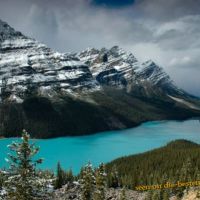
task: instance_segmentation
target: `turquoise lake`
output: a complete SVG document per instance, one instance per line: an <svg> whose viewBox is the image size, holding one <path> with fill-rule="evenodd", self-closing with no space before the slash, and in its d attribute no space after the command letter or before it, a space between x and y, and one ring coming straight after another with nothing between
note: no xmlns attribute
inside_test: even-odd
<svg viewBox="0 0 200 200"><path fill-rule="evenodd" d="M195 142L200 143L200 124L199 120L188 120L186 121L160 121L143 123L143 124L135 128L117 131L113 131L98 133L93 135L76 137L66 137L53 139L37 140L33 140L40 148L39 158L40 157L44 158L44 162L40 167L43 169L55 170L57 162L60 161L63 168L67 169L72 168L74 173L78 173L79 169L89 161L95 166L102 162L108 162L118 157L123 156L140 153L162 146L175 139L187 139ZM0 168L5 167L6 165L5 157L9 151L7 147L15 138L10 138L8 139L0 139Z"/></svg>

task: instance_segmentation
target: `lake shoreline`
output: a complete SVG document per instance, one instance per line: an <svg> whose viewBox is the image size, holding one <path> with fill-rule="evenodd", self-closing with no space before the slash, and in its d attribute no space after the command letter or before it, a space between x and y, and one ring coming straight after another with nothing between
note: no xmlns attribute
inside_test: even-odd
<svg viewBox="0 0 200 200"><path fill-rule="evenodd" d="M157 122L173 121L178 122L182 122L190 120L199 120L200 122L200 117L187 117L189 118L169 119L153 120L147 120L141 121L141 122L130 127L125 128L121 129L120 128L118 129L107 130L98 132L90 133L91 134L87 134L81 135L83 134L78 135L74 135L72 134L64 136L48 137L31 137L32 140L43 140L56 139L68 137L68 138L85 137L99 134L103 134L105 132L111 132L115 131L116 132L121 131L125 131L127 130L136 128L146 123ZM22 136L16 136L8 137L0 136L0 140L3 139L15 138L19 138Z"/></svg>
<svg viewBox="0 0 200 200"><path fill-rule="evenodd" d="M81 166L83 166L90 161L94 166L98 166L101 162L106 163L118 158L125 156L139 154L162 146L174 140L181 139L189 140L200 144L200 137L199 133L200 127L199 119L194 119L192 120L180 121L170 120L172 121L165 120L161 121L147 122L138 127L124 130L102 132L91 135L75 137L68 137L45 139L36 139L30 140L40 147L40 151L38 156L45 159L41 166L41 169L55 170L57 162L61 162L62 166L66 169L72 169L75 173L79 171ZM13 140L20 141L20 138L5 138L0 141L1 148L0 159L0 168L5 166L6 164L4 159L9 151L7 147Z"/></svg>

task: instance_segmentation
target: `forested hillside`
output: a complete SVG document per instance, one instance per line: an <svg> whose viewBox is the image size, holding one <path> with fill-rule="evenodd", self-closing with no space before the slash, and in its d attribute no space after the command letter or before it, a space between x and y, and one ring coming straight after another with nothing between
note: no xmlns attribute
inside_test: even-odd
<svg viewBox="0 0 200 200"><path fill-rule="evenodd" d="M29 135L25 132L23 132L21 141L11 143L8 147L11 151L8 157L7 161L9 165L8 169L0 170L0 200L67 200L71 199L78 200L163 200L169 200L170 197L186 198L187 194L196 195L195 199L199 194L198 188L194 189L189 188L190 185L179 186L166 189L163 188L139 190L137 186L145 186L162 185L166 183L176 183L179 181L183 183L196 181L196 186L200 186L200 176L199 172L200 166L200 145L186 140L178 140L171 142L165 146L145 153L121 158L113 161L105 165L102 163L97 167L93 167L91 163L83 166L78 175L73 175L72 170L63 169L58 162L56 173L47 170L43 171L39 170L36 166L42 162L42 159L35 159L35 155L39 152L39 148L29 141Z"/></svg>
<svg viewBox="0 0 200 200"><path fill-rule="evenodd" d="M109 174L114 168L118 171L121 183L121 184L133 189L139 185L145 185L162 184L168 182L174 183L178 181L194 181L200 179L200 145L186 140L177 140L169 143L165 146L145 153L120 158L115 160L106 165Z"/></svg>

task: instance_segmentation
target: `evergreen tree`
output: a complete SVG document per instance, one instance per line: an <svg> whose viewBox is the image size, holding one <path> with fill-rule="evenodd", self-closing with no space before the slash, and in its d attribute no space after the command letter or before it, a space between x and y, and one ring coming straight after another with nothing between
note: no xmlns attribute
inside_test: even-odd
<svg viewBox="0 0 200 200"><path fill-rule="evenodd" d="M58 162L57 167L57 171L55 184L54 188L55 186L55 189L58 189L62 187L65 183L65 174L61 167L61 166L60 162Z"/></svg>
<svg viewBox="0 0 200 200"><path fill-rule="evenodd" d="M179 180L183 182L185 182L192 181L192 180L191 176L193 167L192 168L191 160L192 159L188 158L187 159L183 164L182 169L181 167L180 173Z"/></svg>
<svg viewBox="0 0 200 200"><path fill-rule="evenodd" d="M192 171L193 167L192 169L191 158L190 160L189 156L183 164L182 167L179 172L179 181L181 182L185 182L192 181L191 174L192 176ZM189 188L183 187L178 187L180 188L175 188L174 192L178 197L182 197L183 195L183 193L184 189L187 193L188 189Z"/></svg>
<svg viewBox="0 0 200 200"><path fill-rule="evenodd" d="M116 188L120 186L119 176L116 166L114 165L109 175L108 179L108 183L109 187L111 187Z"/></svg>
<svg viewBox="0 0 200 200"><path fill-rule="evenodd" d="M66 182L71 183L74 181L74 178L72 170L71 169L67 171L66 172L65 174L66 178Z"/></svg>
<svg viewBox="0 0 200 200"><path fill-rule="evenodd" d="M81 199L84 200L92 200L93 198L94 189L95 181L94 172L91 164L89 163L84 167L86 168L83 168L81 180L80 183L81 181Z"/></svg>
<svg viewBox="0 0 200 200"><path fill-rule="evenodd" d="M82 179L84 173L85 167L82 166L80 170L80 172L77 177L78 179Z"/></svg>
<svg viewBox="0 0 200 200"><path fill-rule="evenodd" d="M50 195L50 191L48 186L49 182L45 179L40 178L36 170L36 166L41 163L42 163L42 159L38 159L34 160L34 156L39 152L39 148L29 142L29 136L26 131L23 131L22 136L22 141L18 142L13 142L9 147L12 153L8 154L9 158L7 160L9 164L9 176L5 183L4 187L6 192L6 199L13 200L39 200L48 199Z"/></svg>
<svg viewBox="0 0 200 200"><path fill-rule="evenodd" d="M162 188L160 191L160 195L162 198L162 200L169 200L169 194L171 189ZM162 184L166 184L168 182L173 182L169 180L168 181L168 177L166 173L166 172L164 172L162 178Z"/></svg>
<svg viewBox="0 0 200 200"><path fill-rule="evenodd" d="M106 178L105 167L103 163L97 168L95 175L96 187L95 189L94 200L105 200L105 196L106 182Z"/></svg>

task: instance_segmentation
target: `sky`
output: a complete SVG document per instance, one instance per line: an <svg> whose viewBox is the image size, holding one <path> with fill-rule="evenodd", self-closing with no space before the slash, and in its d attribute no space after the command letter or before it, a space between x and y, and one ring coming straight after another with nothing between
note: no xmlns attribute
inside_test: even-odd
<svg viewBox="0 0 200 200"><path fill-rule="evenodd" d="M192 94L200 96L200 0L5 0L0 0L0 19L6 22L17 30L46 44L50 47L60 52L72 52L81 51L89 47L101 48L104 47L108 48L117 45L134 54L136 58L142 62L151 59L164 68L178 86L184 89Z"/></svg>

